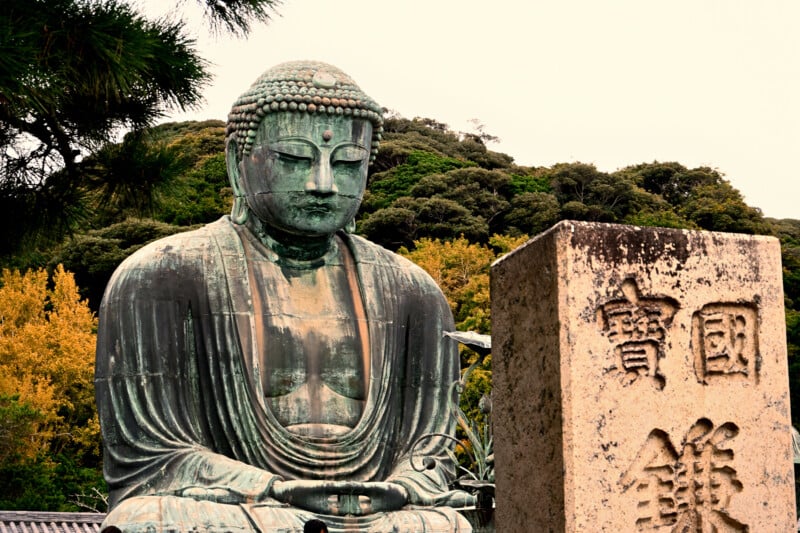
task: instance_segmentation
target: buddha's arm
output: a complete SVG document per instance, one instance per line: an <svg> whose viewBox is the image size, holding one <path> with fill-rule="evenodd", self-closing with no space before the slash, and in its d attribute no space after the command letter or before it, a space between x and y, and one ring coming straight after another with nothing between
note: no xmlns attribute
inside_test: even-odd
<svg viewBox="0 0 800 533"><path fill-rule="evenodd" d="M224 360L233 358L224 352L231 341L231 328L211 317L199 289L190 283L192 272L175 274L161 266L144 265L140 261L127 264L112 279L101 309L98 336L96 375L96 394L105 447L104 468L110 491L112 505L130 496L150 494L173 495L230 502L256 501L267 497L271 485L279 476L232 457L247 457L242 441L250 428L245 427L247 413L242 413L232 383L239 372Z"/></svg>
<svg viewBox="0 0 800 533"><path fill-rule="evenodd" d="M471 497L462 491L450 491L448 487L455 477L455 466L447 450L453 448L453 441L441 435L455 435L455 421L448 410L452 383L459 378L459 357L455 343L443 336L443 332L455 329L449 305L435 283L425 276L425 280L418 283L427 289L413 296L409 308L405 374L410 381L405 390L414 392L404 399L402 430L403 440L392 472L387 481L401 485L407 490L410 503L426 505L469 505ZM423 458L433 459L433 468L422 469Z"/></svg>

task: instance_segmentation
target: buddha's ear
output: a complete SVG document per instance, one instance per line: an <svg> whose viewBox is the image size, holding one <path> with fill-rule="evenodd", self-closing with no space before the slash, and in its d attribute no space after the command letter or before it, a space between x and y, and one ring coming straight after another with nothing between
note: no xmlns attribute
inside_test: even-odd
<svg viewBox="0 0 800 533"><path fill-rule="evenodd" d="M226 140L226 166L229 179L232 188L234 199L231 215L232 221L238 224L243 224L247 219L249 211L245 196L245 191L241 185L240 172L240 163L238 157L238 150L235 138L232 136Z"/></svg>
<svg viewBox="0 0 800 533"><path fill-rule="evenodd" d="M230 136L226 141L226 167L228 176L235 196L242 195L239 177L239 162L237 153L238 149L237 143L234 137Z"/></svg>

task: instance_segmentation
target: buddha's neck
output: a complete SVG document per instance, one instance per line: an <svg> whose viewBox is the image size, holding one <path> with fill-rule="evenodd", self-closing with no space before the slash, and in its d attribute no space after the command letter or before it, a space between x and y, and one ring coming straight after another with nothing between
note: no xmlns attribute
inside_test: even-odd
<svg viewBox="0 0 800 533"><path fill-rule="evenodd" d="M325 235L317 237L309 236L299 236L287 233L266 225L258 217L250 216L246 224L264 245L280 257L293 261L311 262L323 259L330 251L333 244L333 235Z"/></svg>

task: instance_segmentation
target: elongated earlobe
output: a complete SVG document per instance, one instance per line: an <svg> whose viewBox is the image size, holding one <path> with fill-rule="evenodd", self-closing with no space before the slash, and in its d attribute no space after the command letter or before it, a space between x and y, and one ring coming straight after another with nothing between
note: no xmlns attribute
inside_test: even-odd
<svg viewBox="0 0 800 533"><path fill-rule="evenodd" d="M226 166L229 179L232 189L234 197L233 205L231 215L231 220L237 224L243 224L247 221L249 214L249 208L246 201L245 194L240 182L239 162L237 156L237 143L232 137L227 140L226 147Z"/></svg>
<svg viewBox="0 0 800 533"><path fill-rule="evenodd" d="M231 219L234 223L239 224L243 224L247 221L249 213L249 209L247 205L246 199L242 196L235 196L234 199L231 215Z"/></svg>

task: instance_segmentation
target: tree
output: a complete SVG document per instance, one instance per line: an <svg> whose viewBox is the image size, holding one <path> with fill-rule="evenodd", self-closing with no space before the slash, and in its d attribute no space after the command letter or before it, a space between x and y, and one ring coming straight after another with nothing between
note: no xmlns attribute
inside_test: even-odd
<svg viewBox="0 0 800 533"><path fill-rule="evenodd" d="M664 208L660 209L656 208L644 208L627 215L623 221L626 224L641 226L649 226L682 229L699 229L696 224L687 220L680 215L669 209Z"/></svg>
<svg viewBox="0 0 800 533"><path fill-rule="evenodd" d="M68 438L89 447L96 447L96 439L100 436L90 427L94 409L94 399L92 390L96 320L85 302L81 301L72 275L59 266L53 274L52 288L48 288L48 274L42 269L23 274L17 271L4 270L0 279L0 356L0 393L9 396L19 395L18 400L44 414L46 422L34 431L38 437L33 440L46 447L59 435L59 439ZM33 445L30 453L37 452L37 445Z"/></svg>
<svg viewBox="0 0 800 533"><path fill-rule="evenodd" d="M94 404L93 377L96 319L84 301L80 300L73 277L60 266L55 269L51 281L44 270L24 272L4 270L0 279L0 416L0 442L4 443L0 469L0 491L3 508L23 508L47 510L77 510L67 502L77 493L90 486L104 488L100 471L100 431Z"/></svg>
<svg viewBox="0 0 800 533"><path fill-rule="evenodd" d="M560 219L560 208L557 200L554 195L543 192L524 192L512 198L510 211L504 216L504 221L509 227L508 229L514 228L520 232L535 235L547 229Z"/></svg>
<svg viewBox="0 0 800 533"><path fill-rule="evenodd" d="M130 218L150 217L170 224L187 225L210 222L229 212L232 204L232 194L226 172L224 150L224 121L211 120L199 122L168 123L129 133L119 144L107 144L82 164L91 192L97 199L92 225L96 227L114 224Z"/></svg>
<svg viewBox="0 0 800 533"><path fill-rule="evenodd" d="M362 206L362 211L371 212L381 208L389 207L393 201L400 197L409 196L413 187L425 176L446 172L450 170L474 165L474 163L450 157L444 157L430 152L418 150L412 150L405 155L401 163L384 172L371 174L368 181L370 193L370 197Z"/></svg>
<svg viewBox="0 0 800 533"><path fill-rule="evenodd" d="M161 205L161 201L166 188L172 185L180 175L186 172L190 166L188 157L174 147L150 138L151 133L147 130L136 130L127 134L120 144L106 144L85 162L82 166L84 172L83 181L89 185L89 189L94 197L93 205L97 206L98 214L96 220L105 224L112 223L124 218L152 216Z"/></svg>
<svg viewBox="0 0 800 533"><path fill-rule="evenodd" d="M769 233L769 229L765 223L760 210L748 206L744 201L740 192L732 187L727 181L721 180L717 183L698 186L694 188L678 210L680 215L696 224L703 229L713 231L759 234Z"/></svg>
<svg viewBox="0 0 800 533"><path fill-rule="evenodd" d="M555 196L561 204L564 218L605 222L615 222L621 220L634 207L640 190L626 174L610 174L599 171L592 165L581 163L555 164L548 173Z"/></svg>
<svg viewBox="0 0 800 533"><path fill-rule="evenodd" d="M13 460L35 456L36 447L29 446L31 435L35 435L37 428L45 422L45 418L42 413L33 407L30 402L21 402L18 394L10 395L6 393L0 395L0 465L5 464Z"/></svg>
<svg viewBox="0 0 800 533"><path fill-rule="evenodd" d="M503 230L501 216L509 207L508 199L512 193L511 176L502 170L487 170L483 168L470 167L461 169L451 170L443 174L434 174L423 177L410 191L410 195L416 198L439 198L447 200L451 200L468 209L473 217L480 217L487 222L490 231L498 232Z"/></svg>
<svg viewBox="0 0 800 533"><path fill-rule="evenodd" d="M401 247L413 248L413 243L417 230L416 213L410 209L403 207L390 207L376 211L364 218L357 224L356 229L372 241L390 250L396 250Z"/></svg>
<svg viewBox="0 0 800 533"><path fill-rule="evenodd" d="M706 167L700 167L690 170L678 163L673 162L663 163L655 162L651 164L642 164L625 168L622 172L630 175L646 191L659 195L673 206L678 207L691 196L692 192L698 187L710 185L717 185L724 181L720 173L713 169Z"/></svg>
<svg viewBox="0 0 800 533"><path fill-rule="evenodd" d="M443 239L455 239L461 234L473 242L487 242L489 235L489 228L484 218L480 216L474 216L469 209L455 201L438 197L430 198L403 198L394 204L398 207L405 208L415 211L415 219L417 227L417 237L429 237Z"/></svg>
<svg viewBox="0 0 800 533"><path fill-rule="evenodd" d="M3 236L4 252L42 230L68 231L80 214L80 159L112 138L121 128L146 126L170 107L184 108L200 101L200 89L208 78L204 61L197 55L181 21L149 21L117 0L7 0L0 16L0 174L0 226L14 230ZM42 210L54 216L40 219ZM20 235L20 229L28 229L27 235ZM33 207L39 207L35 215L31 215Z"/></svg>

